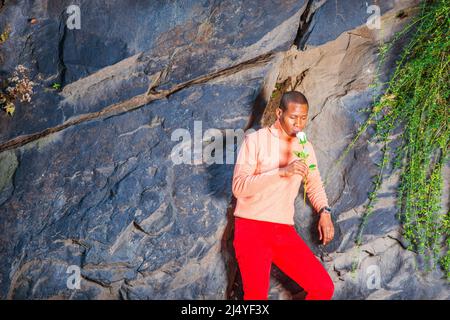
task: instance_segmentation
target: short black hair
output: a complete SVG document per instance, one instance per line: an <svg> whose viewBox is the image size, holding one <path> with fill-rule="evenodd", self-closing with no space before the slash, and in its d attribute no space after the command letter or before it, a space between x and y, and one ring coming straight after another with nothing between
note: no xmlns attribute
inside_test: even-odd
<svg viewBox="0 0 450 320"><path fill-rule="evenodd" d="M280 107L283 111L286 111L289 103L307 104L309 108L309 106L308 102L306 98L301 92L295 91L288 91L290 92L285 92L281 98Z"/></svg>

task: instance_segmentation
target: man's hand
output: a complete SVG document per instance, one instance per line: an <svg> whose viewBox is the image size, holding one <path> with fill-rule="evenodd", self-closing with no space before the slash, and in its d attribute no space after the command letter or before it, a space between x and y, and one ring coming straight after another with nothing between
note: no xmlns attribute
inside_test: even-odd
<svg viewBox="0 0 450 320"><path fill-rule="evenodd" d="M319 236L321 237L318 239L323 241L322 244L325 245L329 243L333 239L334 235L334 227L332 222L331 215L330 213L325 211L321 215L319 219L318 226Z"/></svg>
<svg viewBox="0 0 450 320"><path fill-rule="evenodd" d="M304 178L307 174L309 169L307 165L303 162L299 160L295 160L286 166L280 169L279 173L281 177L289 177L295 174L299 174Z"/></svg>

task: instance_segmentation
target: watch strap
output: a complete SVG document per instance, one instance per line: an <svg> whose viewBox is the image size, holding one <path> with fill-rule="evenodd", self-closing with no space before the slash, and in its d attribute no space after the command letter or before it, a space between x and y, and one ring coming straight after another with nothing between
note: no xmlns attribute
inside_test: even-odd
<svg viewBox="0 0 450 320"><path fill-rule="evenodd" d="M331 215L331 208L327 206L323 206L325 207L322 207L318 213L319 215L323 213L324 211L328 211Z"/></svg>

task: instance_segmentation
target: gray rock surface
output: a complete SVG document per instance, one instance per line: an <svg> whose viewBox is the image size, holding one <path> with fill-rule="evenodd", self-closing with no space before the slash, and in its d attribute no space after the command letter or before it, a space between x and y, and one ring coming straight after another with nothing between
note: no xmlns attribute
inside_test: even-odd
<svg viewBox="0 0 450 320"><path fill-rule="evenodd" d="M383 196L369 220L360 248L355 246L354 240L379 157L379 146L364 135L339 168L334 163L364 120L364 114L358 111L369 106L374 92L369 88L377 60L376 49L379 42L388 40L408 19L395 16L401 10L413 15L418 1L386 1L381 5L383 33L364 27L366 7L357 2L333 1L185 1L167 2L123 1L80 1L82 30L69 30L65 25L69 1L26 1L4 2L0 9L0 31L8 24L13 28L10 38L0 49L4 63L0 67L0 76L8 75L18 63L28 66L38 83L32 104L19 104L13 118L0 114L0 299L241 299L239 275L231 243L233 231L231 182L234 164L209 164L204 161L176 165L172 162L173 148L179 143L171 138L175 130L185 128L194 136L194 121L202 121L202 131L255 128L276 83L293 77L298 80L295 88L306 93L310 102L310 122L307 132L316 149L322 175L327 178L326 191L336 212L336 239L325 249L318 244L311 207L304 208L302 196L296 203L296 224L299 233L321 259L333 278L336 286L335 299L449 299L450 289L441 271L423 272L415 253L405 250L400 225L395 216L396 171L388 173L382 187ZM273 265L269 299L302 298L301 289ZM75 290L67 288L68 266L79 266L81 273L81 289ZM374 289L367 285L373 265L380 272L381 286ZM63 84L61 92L49 87L55 82ZM213 143L205 137L201 143L205 149ZM238 144L226 146L236 155ZM32 16L39 21L30 25Z"/></svg>

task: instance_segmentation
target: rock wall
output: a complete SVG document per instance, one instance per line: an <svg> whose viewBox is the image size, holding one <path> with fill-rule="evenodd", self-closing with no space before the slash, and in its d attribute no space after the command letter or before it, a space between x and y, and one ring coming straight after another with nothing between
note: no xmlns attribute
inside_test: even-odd
<svg viewBox="0 0 450 320"><path fill-rule="evenodd" d="M306 94L310 102L310 121L307 132L315 146L321 171L327 179L326 191L336 212L336 238L326 248L318 244L314 218L310 205L305 208L300 198L296 204L296 224L298 231L330 272L336 285L335 299L372 299L449 298L449 287L440 270L426 273L415 269L418 261L415 253L406 250L395 214L396 172L387 173L382 189L383 195L368 223L361 248L354 245L355 235L379 157L380 147L365 134L340 166L333 165L365 118L359 110L369 107L374 93L370 88L377 61L377 47L381 41L388 41L417 10L418 0L381 0L382 30L371 30L364 24L368 17L366 3L359 1L267 1L188 1L168 2L124 1L78 1L81 11L81 30L71 30L66 27L66 9L72 1L3 1L0 7L0 31L8 24L12 29L10 37L0 48L2 77L9 74L17 64L27 65L38 83L32 104L18 104L13 118L0 114L0 298L7 299L242 299L242 289L232 246L234 200L231 193L232 164L209 164L204 161L174 165L171 156L178 141L173 141L172 134L179 128L189 129L193 141L212 127L224 134L226 129L258 128L270 120L271 95L276 83L287 83ZM273 265L269 299L302 298L302 290ZM82 288L75 290L67 288L68 266L80 266ZM367 271L374 266L380 271L380 288L369 288ZM213 143L204 136L200 143L205 149ZM234 143L226 149L236 155L238 145ZM61 91L50 88L55 81L64 87ZM199 132L194 121L202 121Z"/></svg>

